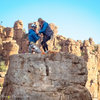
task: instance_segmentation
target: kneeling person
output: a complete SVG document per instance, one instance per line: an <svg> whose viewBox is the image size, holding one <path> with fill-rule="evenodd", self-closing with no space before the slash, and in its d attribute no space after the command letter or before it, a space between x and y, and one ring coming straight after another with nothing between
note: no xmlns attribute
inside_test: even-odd
<svg viewBox="0 0 100 100"><path fill-rule="evenodd" d="M41 53L41 50L34 44L40 39L40 35L39 37L37 33L36 35L36 30L37 26L33 24L31 26L31 30L30 28L28 36L29 42L29 53L35 52L36 53Z"/></svg>

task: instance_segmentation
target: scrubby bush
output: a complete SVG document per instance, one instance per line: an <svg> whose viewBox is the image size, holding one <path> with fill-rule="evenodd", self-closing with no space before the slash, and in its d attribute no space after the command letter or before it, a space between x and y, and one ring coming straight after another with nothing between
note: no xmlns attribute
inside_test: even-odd
<svg viewBox="0 0 100 100"><path fill-rule="evenodd" d="M3 85L4 84L0 83L0 87L3 87Z"/></svg>
<svg viewBox="0 0 100 100"><path fill-rule="evenodd" d="M94 48L93 52L96 52L98 49L98 45L95 45Z"/></svg>
<svg viewBox="0 0 100 100"><path fill-rule="evenodd" d="M26 39L28 38L28 34L23 34L23 38Z"/></svg>
<svg viewBox="0 0 100 100"><path fill-rule="evenodd" d="M81 56L84 56L86 54L83 52L81 52Z"/></svg>
<svg viewBox="0 0 100 100"><path fill-rule="evenodd" d="M7 66L6 66L4 61L0 61L0 72L5 72L7 70Z"/></svg>

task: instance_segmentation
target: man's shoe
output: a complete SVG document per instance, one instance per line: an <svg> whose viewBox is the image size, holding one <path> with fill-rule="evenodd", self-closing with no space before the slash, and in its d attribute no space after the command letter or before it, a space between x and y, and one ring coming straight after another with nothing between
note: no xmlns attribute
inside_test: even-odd
<svg viewBox="0 0 100 100"><path fill-rule="evenodd" d="M48 52L49 51L45 51L46 55Z"/></svg>

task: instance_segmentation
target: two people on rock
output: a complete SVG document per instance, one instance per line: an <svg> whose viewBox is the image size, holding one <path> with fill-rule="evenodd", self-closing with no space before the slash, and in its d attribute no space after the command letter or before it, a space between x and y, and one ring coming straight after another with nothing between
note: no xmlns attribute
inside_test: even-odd
<svg viewBox="0 0 100 100"><path fill-rule="evenodd" d="M41 53L41 50L36 46L36 42L41 38L41 34L43 34L43 39L41 43L43 49L45 53L48 53L48 46L47 41L50 40L53 34L53 32L50 27L48 23L46 22L41 18L38 19L38 20L40 28L39 32L37 34L36 29L38 27L34 24L31 25L31 29L29 31L29 36L28 34L29 42L29 53L33 53L31 52L33 51L37 53Z"/></svg>

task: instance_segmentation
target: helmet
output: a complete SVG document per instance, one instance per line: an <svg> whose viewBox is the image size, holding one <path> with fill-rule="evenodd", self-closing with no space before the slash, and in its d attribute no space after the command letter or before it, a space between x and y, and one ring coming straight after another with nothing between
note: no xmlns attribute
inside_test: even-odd
<svg viewBox="0 0 100 100"><path fill-rule="evenodd" d="M30 26L33 28L37 28L37 25L33 24Z"/></svg>

